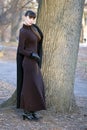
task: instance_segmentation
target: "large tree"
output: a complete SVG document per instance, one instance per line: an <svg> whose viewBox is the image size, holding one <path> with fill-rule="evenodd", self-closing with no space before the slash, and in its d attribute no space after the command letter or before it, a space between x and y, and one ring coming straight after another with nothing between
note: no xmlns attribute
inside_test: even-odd
<svg viewBox="0 0 87 130"><path fill-rule="evenodd" d="M75 108L74 91L75 67L76 69L77 58L79 46L80 33L81 31L82 16L84 5L84 0L42 0L39 10L39 14L37 23L38 23L44 34L44 44L43 42L44 54L42 68L43 75L45 83L46 89L46 97L47 105L48 107L52 107L55 111L60 111L64 112L73 110Z"/></svg>
<svg viewBox="0 0 87 130"><path fill-rule="evenodd" d="M44 53L43 58L42 70L44 81L46 88L46 97L47 107L49 107L55 110L56 111L67 112L71 111L75 108L74 91L74 83L75 71L77 60L78 51L79 47L79 43L81 28L82 15L83 11L84 4L84 0L40 0L39 11L38 20L37 18L37 23L43 32L44 34L43 49Z"/></svg>

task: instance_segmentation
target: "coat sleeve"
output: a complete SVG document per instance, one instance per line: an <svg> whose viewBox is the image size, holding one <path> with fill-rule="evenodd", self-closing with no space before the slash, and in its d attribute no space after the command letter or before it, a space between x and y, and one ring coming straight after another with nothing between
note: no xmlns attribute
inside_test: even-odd
<svg viewBox="0 0 87 130"><path fill-rule="evenodd" d="M27 51L25 48L26 36L26 32L22 30L20 30L19 37L19 41L18 52L23 55L29 57L32 52L31 51Z"/></svg>

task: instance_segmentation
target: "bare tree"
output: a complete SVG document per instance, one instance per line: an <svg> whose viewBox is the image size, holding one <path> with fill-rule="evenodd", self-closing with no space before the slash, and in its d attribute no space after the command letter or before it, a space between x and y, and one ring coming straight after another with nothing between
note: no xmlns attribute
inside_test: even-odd
<svg viewBox="0 0 87 130"><path fill-rule="evenodd" d="M1 34L2 36L4 31L4 27L6 29L7 24L9 26L11 26L11 41L17 40L16 39L16 33L20 23L21 19L21 15L23 11L23 9L27 6L25 5L31 4L29 3L33 0L27 0L29 1L23 0L25 1L17 0L13 1L15 0L11 0L10 2L6 3L5 4L2 0L3 4L3 12L0 13L0 24Z"/></svg>

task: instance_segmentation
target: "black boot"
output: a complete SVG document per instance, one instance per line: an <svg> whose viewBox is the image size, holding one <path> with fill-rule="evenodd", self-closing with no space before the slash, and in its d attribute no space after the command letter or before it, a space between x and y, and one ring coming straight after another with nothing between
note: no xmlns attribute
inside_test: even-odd
<svg viewBox="0 0 87 130"><path fill-rule="evenodd" d="M32 113L28 112L23 111L25 112L23 113L22 117L23 115L23 120L27 119L31 121L33 120L33 118Z"/></svg>
<svg viewBox="0 0 87 130"><path fill-rule="evenodd" d="M34 120L39 120L41 117L38 116L37 113L33 112L31 112Z"/></svg>

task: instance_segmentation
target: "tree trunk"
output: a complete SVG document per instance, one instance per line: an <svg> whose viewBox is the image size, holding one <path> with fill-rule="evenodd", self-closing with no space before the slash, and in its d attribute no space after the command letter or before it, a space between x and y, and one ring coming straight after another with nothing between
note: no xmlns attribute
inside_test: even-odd
<svg viewBox="0 0 87 130"><path fill-rule="evenodd" d="M77 57L78 53L79 43L81 28L82 16L84 4L84 0L54 0L43 0L41 5L40 6L38 20L37 22L39 26L42 30L44 34L44 42L43 44L44 52L42 68L43 77L45 82L46 90L46 95L47 107L49 107L55 110L56 111L67 112L71 111L75 109L74 87L75 71L77 61Z"/></svg>
<svg viewBox="0 0 87 130"><path fill-rule="evenodd" d="M5 29L2 30L1 28L1 40L0 38L1 42L4 42L5 41L4 30Z"/></svg>
<svg viewBox="0 0 87 130"><path fill-rule="evenodd" d="M4 35L4 31L1 27L0 30L0 40L1 42L5 41ZM1 0L0 3L0 13L1 15L4 11L4 2Z"/></svg>
<svg viewBox="0 0 87 130"><path fill-rule="evenodd" d="M7 107L11 106L16 105L16 101L17 97L16 90L11 97L12 98L10 98L1 104L0 103L0 108Z"/></svg>
<svg viewBox="0 0 87 130"><path fill-rule="evenodd" d="M11 37L10 41L16 41L17 33L18 27L20 23L21 18L20 20L19 18L19 14L15 13L14 16L11 21ZM16 18L16 23L15 21Z"/></svg>

